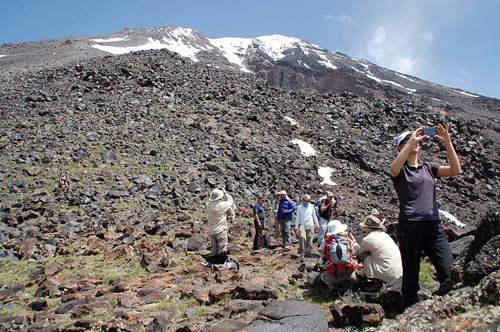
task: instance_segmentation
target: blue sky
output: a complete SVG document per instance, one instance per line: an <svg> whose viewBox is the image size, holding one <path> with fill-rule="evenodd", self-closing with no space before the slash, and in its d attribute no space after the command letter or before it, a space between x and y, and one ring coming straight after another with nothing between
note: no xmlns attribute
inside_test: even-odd
<svg viewBox="0 0 500 332"><path fill-rule="evenodd" d="M95 37L129 28L143 28L159 26L172 26L193 28L209 38L232 37L254 37L273 34L281 34L306 40L336 52L341 52L350 56L362 58L381 66L418 77L431 82L491 97L500 98L500 1L496 0L288 0L254 0L250 1L224 0L140 0L0 0L0 44L75 36Z"/></svg>

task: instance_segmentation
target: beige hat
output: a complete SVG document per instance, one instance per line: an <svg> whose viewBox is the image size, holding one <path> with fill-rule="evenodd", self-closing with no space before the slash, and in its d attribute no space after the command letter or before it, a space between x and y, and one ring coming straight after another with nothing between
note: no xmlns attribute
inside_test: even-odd
<svg viewBox="0 0 500 332"><path fill-rule="evenodd" d="M210 196L209 201L215 201L220 199L224 196L224 192L221 190L217 188L212 191Z"/></svg>
<svg viewBox="0 0 500 332"><path fill-rule="evenodd" d="M311 196L309 194L305 194L302 196L302 200L305 202L310 202L311 200Z"/></svg>
<svg viewBox="0 0 500 332"><path fill-rule="evenodd" d="M332 235L341 233L347 230L348 225L340 223L340 220L330 220L328 224L327 223L326 235Z"/></svg>
<svg viewBox="0 0 500 332"><path fill-rule="evenodd" d="M380 215L379 211L375 208L373 208L370 213L372 215Z"/></svg>
<svg viewBox="0 0 500 332"><path fill-rule="evenodd" d="M361 222L360 225L361 227L365 227L375 229L383 229L384 227L381 220L375 216L373 215L369 215L369 216L365 218L364 222Z"/></svg>

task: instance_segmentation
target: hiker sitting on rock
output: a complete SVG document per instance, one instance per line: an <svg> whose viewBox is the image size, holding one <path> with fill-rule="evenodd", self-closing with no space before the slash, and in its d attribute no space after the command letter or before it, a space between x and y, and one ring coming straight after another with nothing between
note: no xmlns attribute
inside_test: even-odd
<svg viewBox="0 0 500 332"><path fill-rule="evenodd" d="M353 249L357 256L361 258L363 265L363 275L369 279L365 291L376 291L381 288L382 283L388 283L394 281L402 276L402 265L400 252L398 247L391 237L384 231L383 221L371 214L360 224L363 232L367 235L363 239L360 244L354 243Z"/></svg>
<svg viewBox="0 0 500 332"><path fill-rule="evenodd" d="M319 276L323 282L331 288L337 287L340 291L349 289L351 284L357 284L357 276L355 270L358 264L353 251L353 246L355 242L354 238L347 232L347 225L342 223L338 220L331 220L328 224L326 234L320 247L325 269L323 273Z"/></svg>
<svg viewBox="0 0 500 332"><path fill-rule="evenodd" d="M233 198L226 192L224 188L217 188L212 191L208 202L206 205L206 211L208 214L208 229L210 237L211 247L211 255L224 254L227 252L228 240L228 233L227 218L228 214L234 216L234 211Z"/></svg>

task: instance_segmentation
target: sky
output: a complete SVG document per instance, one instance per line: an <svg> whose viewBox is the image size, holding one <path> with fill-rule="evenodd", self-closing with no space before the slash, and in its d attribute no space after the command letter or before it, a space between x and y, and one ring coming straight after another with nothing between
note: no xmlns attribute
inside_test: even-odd
<svg viewBox="0 0 500 332"><path fill-rule="evenodd" d="M84 37L98 37L128 28L143 28L171 26L192 28L209 38L234 37L248 38L277 34L303 39L332 51L367 60L380 66L442 85L500 99L500 0L494 0L257 0L247 1L225 0L52 0L0 0L0 44L79 36Z"/></svg>

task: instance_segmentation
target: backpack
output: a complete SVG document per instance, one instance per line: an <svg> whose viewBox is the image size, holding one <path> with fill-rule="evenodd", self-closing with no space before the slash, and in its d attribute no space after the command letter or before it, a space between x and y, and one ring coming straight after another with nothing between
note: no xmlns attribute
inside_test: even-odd
<svg viewBox="0 0 500 332"><path fill-rule="evenodd" d="M318 200L314 202L314 209L317 217L319 218L320 216L320 208L322 201L322 199L318 199Z"/></svg>
<svg viewBox="0 0 500 332"><path fill-rule="evenodd" d="M330 273L335 272L339 270L345 270L354 271L356 267L353 257L350 245L348 239L342 236L336 235L332 235L324 237L325 243L324 253L327 260L326 271Z"/></svg>
<svg viewBox="0 0 500 332"><path fill-rule="evenodd" d="M226 253L224 252L219 254L214 255L208 254L202 256L206 261L207 262L211 264L224 264L228 259L228 257Z"/></svg>

